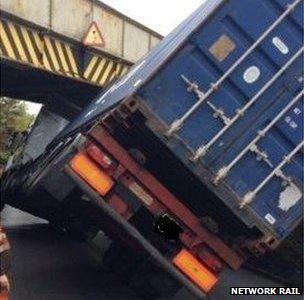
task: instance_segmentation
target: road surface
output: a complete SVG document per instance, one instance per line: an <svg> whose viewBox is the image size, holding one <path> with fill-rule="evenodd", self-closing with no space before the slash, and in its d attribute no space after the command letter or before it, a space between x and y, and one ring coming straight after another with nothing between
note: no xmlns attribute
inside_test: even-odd
<svg viewBox="0 0 304 300"><path fill-rule="evenodd" d="M85 300L89 299L116 300L139 300L135 293L121 281L102 266L96 252L96 247L83 242L68 240L51 229L45 221L7 206L1 214L1 220L8 234L12 248L12 270L11 274L12 290L10 300ZM281 285L245 269L235 273L229 270L221 276L220 284L213 294L207 297L211 300L234 299L252 299L252 296L230 296L230 286L255 287L275 287ZM173 300L195 300L185 291L181 291ZM300 300L302 296L279 296L284 300ZM259 300L266 300L278 299L278 296L258 296ZM104 245L99 245L101 252Z"/></svg>

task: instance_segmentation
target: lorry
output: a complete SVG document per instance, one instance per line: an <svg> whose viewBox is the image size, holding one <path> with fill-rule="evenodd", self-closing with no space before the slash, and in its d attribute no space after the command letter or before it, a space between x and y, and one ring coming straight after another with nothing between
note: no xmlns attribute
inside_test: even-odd
<svg viewBox="0 0 304 300"><path fill-rule="evenodd" d="M139 294L150 299L164 294L171 295L183 285L199 298L203 298L215 289L223 269L228 267L237 271L252 254L260 255L276 249L302 221L303 197L303 32L303 0L208 0L133 67L126 75L102 93L55 137L40 154L20 164L13 164L5 173L2 186L3 199L9 204L46 219L60 230L88 239L101 230L114 241L105 255L105 261L112 270L122 274L125 280L131 280L133 274L139 272L143 282L135 284ZM156 278L146 277L149 269L155 269ZM37 143L37 128L29 143Z"/></svg>

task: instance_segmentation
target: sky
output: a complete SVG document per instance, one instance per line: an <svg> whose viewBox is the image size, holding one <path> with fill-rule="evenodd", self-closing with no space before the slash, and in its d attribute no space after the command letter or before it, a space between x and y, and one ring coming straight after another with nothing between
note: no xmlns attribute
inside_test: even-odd
<svg viewBox="0 0 304 300"><path fill-rule="evenodd" d="M171 31L198 7L206 0L103 0L101 1L131 18L146 26L163 35L167 34Z"/></svg>
<svg viewBox="0 0 304 300"><path fill-rule="evenodd" d="M171 31L206 0L101 0L106 4L142 24L163 35L167 35ZM39 112L41 105L28 102L27 105L28 112L35 115Z"/></svg>
<svg viewBox="0 0 304 300"><path fill-rule="evenodd" d="M34 103L26 101L25 100L26 106L26 108L28 113L33 115L37 115L39 112L42 106L41 104Z"/></svg>

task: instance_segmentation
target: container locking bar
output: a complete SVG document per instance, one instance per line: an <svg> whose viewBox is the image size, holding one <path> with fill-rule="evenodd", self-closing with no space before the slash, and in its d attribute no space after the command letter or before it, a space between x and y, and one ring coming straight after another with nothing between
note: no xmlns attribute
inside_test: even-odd
<svg viewBox="0 0 304 300"><path fill-rule="evenodd" d="M302 0L297 0L290 4L289 4L284 12L265 32L257 39L255 43L250 46L247 50L223 75L216 83L211 83L211 87L203 96L199 98L199 101L194 104L182 117L176 120L170 125L169 129L166 134L169 137L181 129L185 121L195 112L197 108L209 98L214 92L218 90L221 85L238 66L257 48L274 29L289 15Z"/></svg>
<svg viewBox="0 0 304 300"><path fill-rule="evenodd" d="M302 90L298 95L289 102L287 106L282 109L278 115L265 127L261 130L259 130L257 136L238 154L229 165L223 167L218 171L216 176L213 182L216 184L221 180L227 176L229 172L243 157L246 153L252 149L252 147L256 146L259 140L263 138L270 130L285 114L294 105L304 96L304 90Z"/></svg>
<svg viewBox="0 0 304 300"><path fill-rule="evenodd" d="M216 107L214 104L209 101L206 101L207 105L212 109L214 113L213 116L214 118L219 119L225 124L223 125L227 125L230 121L229 117L226 116L224 110L221 108ZM194 82L191 82L186 76L182 74L181 77L185 82L188 86L187 91L189 92L193 92L197 95L198 99L199 100L203 98L205 94L204 93L204 92L200 90L198 84Z"/></svg>
<svg viewBox="0 0 304 300"><path fill-rule="evenodd" d="M304 145L304 140L303 140L286 156L285 156L281 162L255 189L254 191L249 191L243 198L242 202L240 203L240 207L241 209L253 201L256 196L273 177L276 176L281 178L285 181L288 181L288 184L292 184L291 180L289 177L285 176L282 170L281 170L284 166L290 162L293 157Z"/></svg>
<svg viewBox="0 0 304 300"><path fill-rule="evenodd" d="M205 145L201 145L197 150L191 160L196 161L207 153L209 149L224 133L242 117L243 117L245 113L268 89L291 65L302 53L304 50L304 46L302 46L290 60L271 78L259 91L256 95L247 102L245 106L244 106L240 109L238 109L236 114L225 127L224 127Z"/></svg>

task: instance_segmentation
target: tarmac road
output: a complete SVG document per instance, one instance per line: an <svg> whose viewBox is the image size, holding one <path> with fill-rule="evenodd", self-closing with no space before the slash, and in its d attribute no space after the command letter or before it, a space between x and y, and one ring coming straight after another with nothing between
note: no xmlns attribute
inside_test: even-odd
<svg viewBox="0 0 304 300"><path fill-rule="evenodd" d="M51 229L45 221L6 206L1 215L1 221L8 234L12 249L12 264L11 279L12 289L10 300L85 300L89 299L118 300L139 299L132 290L110 272L103 268L96 255L96 249L86 243L65 239ZM234 272L228 270L222 276L218 287L208 298L212 300L235 299L252 299L252 296L229 296L231 286L254 287L277 287L281 285L258 274L245 270ZM258 300L287 299L300 300L302 296L265 296L257 296ZM194 300L194 298L185 291L181 291L173 300Z"/></svg>
<svg viewBox="0 0 304 300"><path fill-rule="evenodd" d="M2 220L10 241L12 250L12 271L11 278L12 290L10 300L58 300L109 299L113 300L132 299L138 299L134 293L120 282L116 278L101 267L99 263L95 258L92 249L85 243L67 239L62 237L48 226L46 222L40 219L36 218L12 208L5 208L3 215Z"/></svg>

